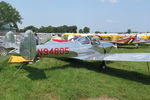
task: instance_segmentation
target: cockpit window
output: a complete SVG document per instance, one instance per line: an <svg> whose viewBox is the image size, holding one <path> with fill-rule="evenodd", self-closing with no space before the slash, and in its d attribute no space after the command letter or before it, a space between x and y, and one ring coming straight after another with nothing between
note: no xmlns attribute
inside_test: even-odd
<svg viewBox="0 0 150 100"><path fill-rule="evenodd" d="M91 42L89 38L87 37L82 37L79 39L77 40L82 44L90 44Z"/></svg>
<svg viewBox="0 0 150 100"><path fill-rule="evenodd" d="M97 37L92 37L91 39L92 45L100 45L100 38L96 36Z"/></svg>

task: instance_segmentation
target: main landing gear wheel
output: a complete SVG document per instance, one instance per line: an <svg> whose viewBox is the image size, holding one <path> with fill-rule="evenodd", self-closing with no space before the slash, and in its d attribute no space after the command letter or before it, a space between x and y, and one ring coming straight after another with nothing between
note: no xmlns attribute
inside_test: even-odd
<svg viewBox="0 0 150 100"><path fill-rule="evenodd" d="M8 54L7 50L5 48L1 47L0 48L0 56L7 56Z"/></svg>
<svg viewBox="0 0 150 100"><path fill-rule="evenodd" d="M106 61L102 61L101 65L100 66L100 71L104 71L107 67L106 65Z"/></svg>

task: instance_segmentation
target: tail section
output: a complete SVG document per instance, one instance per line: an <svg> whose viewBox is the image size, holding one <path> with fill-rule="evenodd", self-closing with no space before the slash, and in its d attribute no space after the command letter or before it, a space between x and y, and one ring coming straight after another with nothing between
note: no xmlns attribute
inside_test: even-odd
<svg viewBox="0 0 150 100"><path fill-rule="evenodd" d="M36 54L36 43L34 35L32 31L30 30L29 30L25 32L21 40L20 49L20 53L23 58L27 60L31 60L35 58Z"/></svg>

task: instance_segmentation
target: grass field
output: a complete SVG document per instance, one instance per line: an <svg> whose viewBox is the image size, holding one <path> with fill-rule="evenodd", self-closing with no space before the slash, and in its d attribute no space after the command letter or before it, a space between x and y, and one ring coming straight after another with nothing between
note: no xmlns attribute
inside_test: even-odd
<svg viewBox="0 0 150 100"><path fill-rule="evenodd" d="M1 62L0 63L0 100L92 100L90 99L97 100L136 100L150 100L150 76L148 72L146 63L142 62L107 62L108 69L101 73L99 70L100 61L87 61L70 59L66 59L44 58L38 62L31 65L27 65L25 66L15 74L14 74L17 70L21 64L7 64L7 58L0 57ZM135 49L130 47L115 49L110 53L117 53L150 52L150 47L140 47L139 49Z"/></svg>

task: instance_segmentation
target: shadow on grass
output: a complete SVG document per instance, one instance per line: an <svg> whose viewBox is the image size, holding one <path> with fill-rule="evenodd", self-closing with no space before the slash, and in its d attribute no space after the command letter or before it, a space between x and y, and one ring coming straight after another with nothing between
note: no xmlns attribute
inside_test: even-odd
<svg viewBox="0 0 150 100"><path fill-rule="evenodd" d="M120 69L119 69L108 67L108 70L107 70L103 73L111 76L114 76L120 78L127 79L128 80L137 82L142 83L148 85L150 85L150 76L142 74L137 72L132 71L128 71Z"/></svg>
<svg viewBox="0 0 150 100"><path fill-rule="evenodd" d="M1 64L0 62L0 71L1 73L2 69L8 65L8 59L4 60Z"/></svg>
<svg viewBox="0 0 150 100"><path fill-rule="evenodd" d="M119 45L118 48L129 49L135 49L142 48L146 48L150 47L150 45L146 44L139 44L138 48L136 48L136 46L132 44L130 45L131 44L127 45Z"/></svg>
<svg viewBox="0 0 150 100"><path fill-rule="evenodd" d="M47 78L45 73L44 71L48 70L52 70L65 69L70 67L75 68L83 68L94 71L98 73L101 73L112 76L124 79L137 82L142 83L148 85L150 85L150 76L139 73L138 72L130 71L119 69L108 67L107 68L105 71L101 72L100 69L101 65L100 67L101 62L100 61L90 62L85 61L81 60L73 59L59 59L67 62L69 62L69 64L67 65L62 66L58 66L51 68L46 68L42 69L34 68L29 66L25 66L22 68L30 73L28 76L28 77L33 80L38 80L45 79Z"/></svg>
<svg viewBox="0 0 150 100"><path fill-rule="evenodd" d="M120 46L117 48L129 49L136 49L136 47L128 47Z"/></svg>
<svg viewBox="0 0 150 100"><path fill-rule="evenodd" d="M28 73L29 71L29 75L26 77L28 77L33 80L39 80L46 79L47 78L45 73L43 69L40 69L28 66L27 64L27 66L25 65L21 68L27 71ZM17 70L20 66L16 66Z"/></svg>
<svg viewBox="0 0 150 100"><path fill-rule="evenodd" d="M69 61L70 63L69 65L65 66L60 66L49 69L51 70L64 69L69 67L78 68L86 68L86 69L94 71L100 73L106 74L111 76L115 76L116 77L125 79L141 83L148 85L150 85L150 77L149 75L145 75L137 72L124 70L120 69L118 69L107 66L107 69L105 71L101 72L100 69L101 65L100 67L100 63L99 61L95 62L88 62L80 60L72 59L67 59L64 61ZM109 63L114 63L112 62L106 62Z"/></svg>

